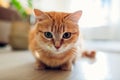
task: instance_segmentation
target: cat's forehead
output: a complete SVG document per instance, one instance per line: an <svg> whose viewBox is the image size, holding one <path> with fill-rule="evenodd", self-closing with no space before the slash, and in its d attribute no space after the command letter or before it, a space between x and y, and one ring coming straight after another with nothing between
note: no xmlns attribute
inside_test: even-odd
<svg viewBox="0 0 120 80"><path fill-rule="evenodd" d="M77 28L75 28L75 25L71 22L66 21L65 18L70 15L70 13L64 13L64 12L50 12L48 14L50 16L51 19L55 21L52 21L52 25L51 28L53 28L53 32L55 28L55 31L60 32L62 31L62 32L69 31L69 32L76 32L76 30ZM52 29L51 30L52 30Z"/></svg>
<svg viewBox="0 0 120 80"><path fill-rule="evenodd" d="M73 32L73 33L78 31L78 28L73 22L65 20L65 19L69 14L70 16L70 13L58 12L46 12L46 14L52 19L50 20L49 20L43 23L42 21L42 25L44 26L40 26L39 29L44 32L48 31L53 32Z"/></svg>
<svg viewBox="0 0 120 80"><path fill-rule="evenodd" d="M63 19L71 13L59 12L46 12L50 18L57 20L59 20Z"/></svg>

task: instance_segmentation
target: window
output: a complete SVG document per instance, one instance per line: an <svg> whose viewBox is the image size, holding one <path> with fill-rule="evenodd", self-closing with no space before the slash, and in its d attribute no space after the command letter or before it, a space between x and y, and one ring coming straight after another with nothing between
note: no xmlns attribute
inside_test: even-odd
<svg viewBox="0 0 120 80"><path fill-rule="evenodd" d="M80 22L80 25L84 27L90 27L103 26L108 24L109 18L110 8L109 10L110 6L110 0L76 0L78 1L72 0L71 3L70 8L72 11L75 10L73 11L78 10L83 10L83 14Z"/></svg>

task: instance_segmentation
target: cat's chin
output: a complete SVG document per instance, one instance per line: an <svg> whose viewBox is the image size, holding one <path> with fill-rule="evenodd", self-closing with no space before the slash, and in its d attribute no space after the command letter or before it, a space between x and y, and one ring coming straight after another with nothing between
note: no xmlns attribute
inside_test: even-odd
<svg viewBox="0 0 120 80"><path fill-rule="evenodd" d="M56 54L60 54L64 52L64 51L60 49L55 49L55 48L51 50L50 49L51 53Z"/></svg>
<svg viewBox="0 0 120 80"><path fill-rule="evenodd" d="M52 53L57 54L61 54L65 52L65 51L58 49L57 49Z"/></svg>

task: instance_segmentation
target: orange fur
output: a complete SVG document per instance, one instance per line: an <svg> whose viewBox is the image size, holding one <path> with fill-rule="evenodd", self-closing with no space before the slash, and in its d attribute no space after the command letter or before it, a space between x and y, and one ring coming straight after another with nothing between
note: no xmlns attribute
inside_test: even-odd
<svg viewBox="0 0 120 80"><path fill-rule="evenodd" d="M90 51L86 51L82 52L82 57L86 57L91 59L95 59L96 52L94 50L92 51L88 52Z"/></svg>
<svg viewBox="0 0 120 80"><path fill-rule="evenodd" d="M55 12L43 12L37 9L34 9L34 11L37 21L35 27L32 29L31 29L29 37L29 48L32 52L35 58L36 58L36 62L37 68L42 69L44 69L46 66L54 68L55 67L61 67L62 70L71 70L73 62L75 62L76 54L77 47L75 45L77 41L79 36L79 32L78 21L81 16L82 12L80 11L75 12L73 13ZM53 38L52 39L48 39L44 36L44 32L51 32L53 34ZM71 33L71 37L68 39L63 39L62 37L65 32L69 32ZM60 48L60 50L58 50L54 47L56 46L59 46Z"/></svg>

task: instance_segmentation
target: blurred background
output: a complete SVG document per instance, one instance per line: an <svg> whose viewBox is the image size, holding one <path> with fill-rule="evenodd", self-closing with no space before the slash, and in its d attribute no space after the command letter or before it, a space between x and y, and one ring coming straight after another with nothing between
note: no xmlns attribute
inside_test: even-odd
<svg viewBox="0 0 120 80"><path fill-rule="evenodd" d="M120 50L120 35L119 37L120 31L120 0L76 0L78 1L72 0L29 0L0 0L0 45L1 47L7 45L8 43L11 47L12 45L12 49L27 49L28 41L27 42L28 34L29 30L31 26L33 26L35 21L32 9L35 8L45 11L56 11L73 12L78 10L82 10L83 12L83 14L79 22L80 28L80 30L82 34L84 39L85 39L84 43L86 47L86 48L90 49L103 50L110 51L114 51L119 52Z"/></svg>

